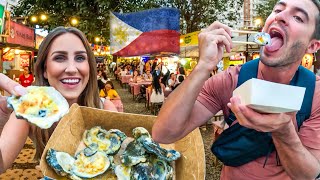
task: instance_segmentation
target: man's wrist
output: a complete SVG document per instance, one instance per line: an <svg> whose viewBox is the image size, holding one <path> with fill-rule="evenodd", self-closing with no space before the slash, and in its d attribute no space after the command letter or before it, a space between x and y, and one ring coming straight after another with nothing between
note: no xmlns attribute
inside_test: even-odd
<svg viewBox="0 0 320 180"><path fill-rule="evenodd" d="M208 65L204 63L198 63L196 67L195 67L193 71L196 71L198 73L204 73L206 76L209 75L212 70L209 65Z"/></svg>
<svg viewBox="0 0 320 180"><path fill-rule="evenodd" d="M285 124L282 125L282 127L272 132L272 136L276 138L285 139L287 139L288 138L290 133L292 133L292 131L295 131L295 128L293 123L290 119L290 121L285 123Z"/></svg>

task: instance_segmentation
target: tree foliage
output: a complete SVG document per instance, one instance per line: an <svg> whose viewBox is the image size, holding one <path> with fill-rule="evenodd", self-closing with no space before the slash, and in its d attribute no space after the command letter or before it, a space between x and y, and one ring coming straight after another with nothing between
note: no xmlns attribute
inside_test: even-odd
<svg viewBox="0 0 320 180"><path fill-rule="evenodd" d="M17 6L13 8L13 16L30 16L34 15L47 14L49 18L44 22L40 21L36 23L46 28L51 29L58 26L71 26L70 22L71 18L76 17L79 21L77 27L87 35L89 41L93 42L94 37L98 36L109 37L109 11L117 8L121 0L69 0L71 1L57 0L54 1L50 0L21 0Z"/></svg>
<svg viewBox="0 0 320 180"><path fill-rule="evenodd" d="M127 13L139 11L147 9L162 7L174 7L180 10L181 33L187 33L200 30L205 27L218 20L230 25L238 21L239 12L244 0L238 0L234 1L230 0L71 0L67 1L63 0L20 0L18 5L13 8L13 16L29 16L34 15L47 14L49 18L47 21L36 23L44 27L50 29L59 26L70 26L70 20L73 16L80 20L77 27L87 35L89 41L93 42L94 37L99 36L103 36L107 43L109 38L109 12L111 11Z"/></svg>
<svg viewBox="0 0 320 180"><path fill-rule="evenodd" d="M181 14L181 27L182 33L188 33L200 30L208 26L215 21L219 20L223 23L230 25L238 23L239 12L241 7L243 3L243 0L234 0L236 1L230 0L184 0L186 1L178 0L170 0L163 2L162 6L168 6L175 7L179 9Z"/></svg>
<svg viewBox="0 0 320 180"><path fill-rule="evenodd" d="M263 21L264 22L271 13L273 9L273 8L278 1L279 0L264 0L259 4L257 4L257 17L261 18Z"/></svg>

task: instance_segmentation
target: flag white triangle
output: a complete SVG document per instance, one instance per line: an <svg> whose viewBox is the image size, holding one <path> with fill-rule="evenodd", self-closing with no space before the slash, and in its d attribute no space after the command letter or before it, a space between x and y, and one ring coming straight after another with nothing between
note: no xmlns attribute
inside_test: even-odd
<svg viewBox="0 0 320 180"><path fill-rule="evenodd" d="M127 24L117 17L111 12L110 15L110 53L113 54L121 50L127 46L140 36L143 32Z"/></svg>

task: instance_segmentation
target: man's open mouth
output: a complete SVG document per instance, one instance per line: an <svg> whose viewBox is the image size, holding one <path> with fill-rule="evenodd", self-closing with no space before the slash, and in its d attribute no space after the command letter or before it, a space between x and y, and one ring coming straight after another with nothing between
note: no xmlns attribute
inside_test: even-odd
<svg viewBox="0 0 320 180"><path fill-rule="evenodd" d="M269 33L271 38L271 44L266 46L267 51L272 52L278 51L284 44L284 38L282 34L277 30L275 29L271 29Z"/></svg>

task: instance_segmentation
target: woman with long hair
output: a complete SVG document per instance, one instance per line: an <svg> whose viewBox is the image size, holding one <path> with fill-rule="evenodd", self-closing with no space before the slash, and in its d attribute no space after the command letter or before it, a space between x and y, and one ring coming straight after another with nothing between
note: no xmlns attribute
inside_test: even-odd
<svg viewBox="0 0 320 180"><path fill-rule="evenodd" d="M152 88L150 99L150 102L153 103L159 103L164 101L164 95L165 85L161 82L163 77L163 74L161 73L158 75L155 70L152 74L153 75ZM157 71L157 68L156 69Z"/></svg>
<svg viewBox="0 0 320 180"><path fill-rule="evenodd" d="M106 100L104 105L99 97L98 87L97 82L96 65L93 53L85 36L82 32L75 28L71 27L58 27L48 34L42 43L39 49L37 61L35 65L35 74L36 80L35 85L40 86L52 86L62 94L69 104L69 107L74 103L84 106L99 108L108 107L109 110L117 110L111 102ZM3 163L3 171L11 165L23 147L28 136L28 134L33 141L36 147L36 158L39 159L44 150L45 146L58 123L53 124L51 128L45 130L30 124L26 121L19 119L17 119L14 113L12 113L2 132L0 139L0 144Z"/></svg>

